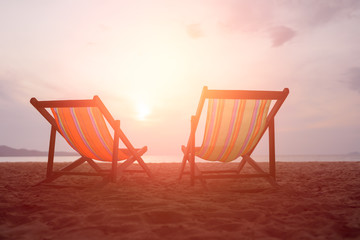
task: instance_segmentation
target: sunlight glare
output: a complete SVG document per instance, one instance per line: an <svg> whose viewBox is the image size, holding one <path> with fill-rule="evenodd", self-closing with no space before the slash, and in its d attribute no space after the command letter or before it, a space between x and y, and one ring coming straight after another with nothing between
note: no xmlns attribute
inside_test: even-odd
<svg viewBox="0 0 360 240"><path fill-rule="evenodd" d="M145 118L148 117L151 112L151 109L150 108L146 103L142 102L138 102L136 108L138 121L139 120L143 121L147 119Z"/></svg>

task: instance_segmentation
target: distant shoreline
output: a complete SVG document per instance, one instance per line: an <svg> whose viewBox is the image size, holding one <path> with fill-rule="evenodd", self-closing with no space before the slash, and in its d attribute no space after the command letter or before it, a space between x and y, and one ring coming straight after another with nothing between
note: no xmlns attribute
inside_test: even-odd
<svg viewBox="0 0 360 240"><path fill-rule="evenodd" d="M33 150L25 149L24 148L18 149L3 145L0 145L0 157L44 157L48 156L48 152L46 151ZM303 158L307 156L330 157L336 156L343 157L354 157L359 159L360 161L360 152L348 152L350 153L338 154L277 154L276 158L284 158L288 156L292 157L292 158L296 157ZM76 156L80 155L76 152L56 151L55 152L55 156ZM267 157L267 154L255 154L255 156ZM181 158L182 157L178 153L176 154L171 154L171 156L173 155L177 155ZM162 156L162 154L155 154L155 156ZM169 154L165 154L164 156L170 156Z"/></svg>
<svg viewBox="0 0 360 240"><path fill-rule="evenodd" d="M0 157L35 157L48 156L48 152L47 151L43 151L24 149L17 149L9 147L10 146L1 145L0 148ZM62 151L56 152L55 150L55 155L58 156L74 156L78 155L77 153L73 152L66 152Z"/></svg>

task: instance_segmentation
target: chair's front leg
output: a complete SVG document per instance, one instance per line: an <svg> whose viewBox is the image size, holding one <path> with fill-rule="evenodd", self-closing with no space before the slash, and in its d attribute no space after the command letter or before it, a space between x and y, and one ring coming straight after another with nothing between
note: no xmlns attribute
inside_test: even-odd
<svg viewBox="0 0 360 240"><path fill-rule="evenodd" d="M182 151L184 155L182 161L179 174L178 181L180 181L181 180L185 169L186 163L189 159L189 151L187 147L183 146L182 147Z"/></svg>
<svg viewBox="0 0 360 240"><path fill-rule="evenodd" d="M54 155L55 145L56 133L56 129L53 125L51 128L51 129L49 145L48 157L47 168L46 178L50 178L52 174L53 170Z"/></svg>
<svg viewBox="0 0 360 240"><path fill-rule="evenodd" d="M190 167L190 172L191 186L194 186L195 182L195 133L196 129L195 122L196 121L195 116L192 116L191 119L191 126L190 143L190 155L189 159Z"/></svg>
<svg viewBox="0 0 360 240"><path fill-rule="evenodd" d="M276 176L275 163L275 132L274 119L272 119L269 123L269 173L274 179L274 181Z"/></svg>
<svg viewBox="0 0 360 240"><path fill-rule="evenodd" d="M112 163L110 181L112 182L116 182L117 176L117 167L118 155L119 137L120 126L120 122L121 121L117 120L115 122L114 134L113 149Z"/></svg>

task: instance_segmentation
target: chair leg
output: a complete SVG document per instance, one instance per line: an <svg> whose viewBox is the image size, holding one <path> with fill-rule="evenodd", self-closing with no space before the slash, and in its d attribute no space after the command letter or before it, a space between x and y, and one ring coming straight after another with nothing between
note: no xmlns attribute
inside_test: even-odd
<svg viewBox="0 0 360 240"><path fill-rule="evenodd" d="M117 163L116 159L115 161L113 160L111 164L110 177L110 181L114 183L116 182L117 176Z"/></svg>
<svg viewBox="0 0 360 240"><path fill-rule="evenodd" d="M152 179L154 178L150 170L141 157L147 150L147 147L144 147L137 152L137 153L139 157L136 160L139 164L144 170L147 174L149 178L150 177Z"/></svg>
<svg viewBox="0 0 360 240"><path fill-rule="evenodd" d="M126 160L117 167L117 171L119 178L122 174L126 169L128 167L135 161L135 158L132 156Z"/></svg>
<svg viewBox="0 0 360 240"><path fill-rule="evenodd" d="M87 163L97 172L99 173L103 172L103 169L102 169L95 163L93 159L87 158L86 159ZM113 177L112 172L109 178L108 176L103 176L103 182L107 182L112 180L112 175Z"/></svg>
<svg viewBox="0 0 360 240"><path fill-rule="evenodd" d="M185 169L186 163L188 161L188 157L185 155L184 155L181 165L180 171L178 179L179 182L181 180Z"/></svg>
<svg viewBox="0 0 360 240"><path fill-rule="evenodd" d="M190 156L189 160L190 166L190 174L191 186L194 186L195 182L195 161L194 156Z"/></svg>
<svg viewBox="0 0 360 240"><path fill-rule="evenodd" d="M237 174L240 174L241 170L242 170L246 163L246 158L244 157L242 157L242 159L239 164L239 166L238 164Z"/></svg>
<svg viewBox="0 0 360 240"><path fill-rule="evenodd" d="M196 176L200 176L199 178L204 187L206 184L206 183L205 179L201 178L202 172L201 174L201 170L198 167L195 162L195 158L194 157L191 161L188 153L187 155L184 150L184 156L182 161L178 179L179 182L182 178L182 176L183 176L187 161L189 162L190 168L190 174L191 186L194 186L195 182L195 178Z"/></svg>
<svg viewBox="0 0 360 240"><path fill-rule="evenodd" d="M194 176L198 176L200 181L203 186L203 187L207 189L206 180L207 179L202 178L202 173L198 166L196 164L194 160Z"/></svg>
<svg viewBox="0 0 360 240"><path fill-rule="evenodd" d="M93 160L89 158L85 158L85 159L93 169L97 172L101 172L102 170Z"/></svg>
<svg viewBox="0 0 360 240"><path fill-rule="evenodd" d="M150 170L141 157L140 156L137 160L136 158L137 161L144 170L148 176L149 177L152 179L154 178Z"/></svg>
<svg viewBox="0 0 360 240"><path fill-rule="evenodd" d="M61 172L68 172L84 163L86 160L86 158L82 157L80 157L80 158L76 160L67 166L58 171L59 172L53 173L48 177L42 181L36 184L35 186L39 185L43 183L48 183L53 181L63 175Z"/></svg>
<svg viewBox="0 0 360 240"><path fill-rule="evenodd" d="M150 170L140 156L141 156L146 152L147 148L145 147L137 151L139 158L135 158L135 156L131 156L121 164L117 168L117 172L118 176L121 176L122 174L126 169L128 167L136 161L137 161L150 178L154 178L153 177Z"/></svg>
<svg viewBox="0 0 360 240"><path fill-rule="evenodd" d="M275 133L274 119L272 119L269 124L269 172L271 176L275 179L276 174L275 165Z"/></svg>
<svg viewBox="0 0 360 240"><path fill-rule="evenodd" d="M266 173L265 171L261 169L257 163L249 156L244 157L246 158L246 160L257 172L262 173Z"/></svg>
<svg viewBox="0 0 360 240"><path fill-rule="evenodd" d="M262 170L256 162L249 156L247 156L246 159L249 164L257 171L262 174L268 174L263 170ZM266 176L266 180L272 185L276 187L279 186L276 182L274 178L273 178L269 173L267 178Z"/></svg>
<svg viewBox="0 0 360 240"><path fill-rule="evenodd" d="M48 158L47 167L47 171L46 176L47 178L51 176L53 171L54 154L55 146L56 133L56 129L53 125L51 128L50 138L49 147Z"/></svg>

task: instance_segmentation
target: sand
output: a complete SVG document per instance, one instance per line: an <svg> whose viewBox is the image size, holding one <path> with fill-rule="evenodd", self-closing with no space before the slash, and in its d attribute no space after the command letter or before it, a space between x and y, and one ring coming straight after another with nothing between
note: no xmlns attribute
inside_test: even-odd
<svg viewBox="0 0 360 240"><path fill-rule="evenodd" d="M148 164L156 177L156 181L151 181L143 174L127 175L116 183L112 183L100 188L95 186L101 179L97 177L76 177L66 176L58 179L53 183L81 186L85 188L65 187L31 186L44 178L46 163L36 163L0 163L0 239L77 239L230 239L360 239L360 162L341 162L277 163L277 179L280 187L275 189L262 179L212 180L208 182L208 189L203 188L200 183L190 188L188 175L179 184L176 180L180 164L170 163ZM199 168L213 168L219 165L203 163Z"/></svg>

